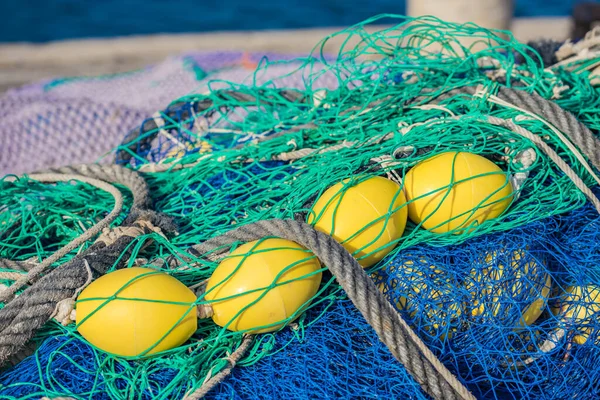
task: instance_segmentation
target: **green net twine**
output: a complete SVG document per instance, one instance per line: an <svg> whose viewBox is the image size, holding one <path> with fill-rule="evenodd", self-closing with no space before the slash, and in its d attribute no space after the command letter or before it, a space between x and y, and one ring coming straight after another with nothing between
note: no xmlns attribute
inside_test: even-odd
<svg viewBox="0 0 600 400"><path fill-rule="evenodd" d="M139 238L129 264L140 258L142 264L170 274L188 286L197 289L210 277L219 262L195 257L172 270L159 261L172 257L190 259L185 249L241 225L272 218L305 219L316 199L329 187L354 176L402 176L419 162L444 151L468 151L493 160L509 177L523 172L527 176L508 210L498 218L474 226L461 234L434 234L409 222L403 237L391 243L396 246L386 259L368 271L373 273L403 251L424 243L434 247L455 246L480 235L506 231L583 206L587 199L544 153L522 136L488 122L488 115L509 120L544 138L589 186L595 181L561 140L542 121L521 119L522 113L465 93L457 93L433 102L438 96L453 89L480 85L492 94L502 85L540 94L572 112L593 130L597 130L600 97L585 75L566 69L543 69L540 56L505 32L493 32L470 24L458 25L431 18L412 19L388 15L369 20L325 38L289 77L301 75L305 86L300 92L299 102L282 95L280 83L286 75L255 86L213 81L210 93L185 96L172 104L209 104L201 112L176 115L162 112L164 124L119 147L134 158L130 165L145 173L162 164L162 171L144 174L151 187L156 209L175 218L179 226L178 235L167 240L157 235ZM201 320L197 331L186 344L150 358L123 359L94 348L96 370L87 372L101 382L81 398L105 394L113 398L173 398L195 390L228 365L227 359L241 344L243 332L230 332L206 320ZM109 197L89 186L68 184L46 185L21 180L14 183L2 181L0 223L6 226L0 244L0 256L13 259L44 258L110 211ZM238 366L252 365L262 358L285 350L285 345L274 348L276 332L259 335ZM327 310L327 305L345 296L326 269L318 292L305 309ZM320 316L293 315L277 323L291 324L295 335L289 340L302 340L303 330ZM60 333L78 338L74 325L62 326L52 321L39 334L38 340ZM175 371L167 385L158 385L148 377L164 369ZM135 143L149 138L156 151L150 156L136 150ZM398 25L374 32L367 25L391 19ZM334 61L324 56L331 41L341 45ZM527 150L536 153L531 163L525 166L518 156ZM59 385L48 388L52 393L75 395ZM256 78L275 64L268 62L257 67ZM282 283L275 278L271 286L255 289L265 292ZM333 79L336 87L323 88L322 81ZM143 251L142 243L151 238L155 245ZM195 306L207 303L201 294Z"/></svg>

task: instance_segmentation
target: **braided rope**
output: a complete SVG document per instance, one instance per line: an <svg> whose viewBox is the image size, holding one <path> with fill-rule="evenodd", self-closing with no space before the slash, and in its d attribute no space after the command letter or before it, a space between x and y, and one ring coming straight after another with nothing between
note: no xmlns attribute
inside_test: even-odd
<svg viewBox="0 0 600 400"><path fill-rule="evenodd" d="M588 199L594 206L600 215L600 201L592 191L570 166L539 136L514 123L514 121L491 116L487 116L487 121L492 124L505 127L522 136L530 140L546 154L565 174Z"/></svg>
<svg viewBox="0 0 600 400"><path fill-rule="evenodd" d="M428 394L438 400L475 399L465 386L444 366L411 329L384 297L354 258L337 241L302 222L289 220L269 220L243 226L196 246L192 250L199 253L209 252L237 242L254 240L267 236L276 236L295 241L313 251L329 268L355 305L393 354ZM120 259L133 238L126 236L120 238L110 246L100 243L91 246L85 253L43 277L0 311L0 364L4 362L28 341L53 313L58 302L73 295L85 282L88 277L85 267L85 261L98 272L103 273ZM600 143L587 128L572 115L553 103L537 95L502 87L498 93L498 98L513 104L517 104L533 114L539 114L566 134L582 151L596 167L600 166ZM122 168L83 165L56 169L51 173L79 175L123 184L131 189L135 199L128 220L135 219L141 215L157 216L146 208L150 202L147 185L143 178L133 171ZM528 138L548 153L549 146L539 138L510 121L490 118L490 123L500 124ZM235 363L234 359L227 368L212 378L192 396L202 396L228 374ZM440 94L438 101L460 92L473 95L477 91L472 86ZM579 177L569 175L569 168L562 159L548 155L580 187ZM241 101L258 101L256 97L232 92L227 94ZM211 104L196 102L207 107ZM240 345L240 357L244 350Z"/></svg>
<svg viewBox="0 0 600 400"><path fill-rule="evenodd" d="M476 399L469 391L438 359L401 317L380 291L356 260L343 246L330 236L315 230L312 226L300 221L275 219L258 222L240 227L193 247L194 251L201 254L227 251L226 247L238 242L247 242L269 236L280 237L297 243L312 251L330 270L353 303L377 333L380 339L420 385L424 391L436 399L445 400Z"/></svg>
<svg viewBox="0 0 600 400"><path fill-rule="evenodd" d="M8 269L20 271L28 271L35 267L37 263L25 261L14 261L7 259L0 258L0 269Z"/></svg>
<svg viewBox="0 0 600 400"><path fill-rule="evenodd" d="M100 223L61 249L43 262L29 271L27 277L35 277L42 273L46 265L50 265L52 260L60 258L59 254L72 250L73 243L87 240L107 226L122 209L122 196L116 187L102 181L109 181L126 186L133 193L133 204L130 214L124 224L133 217L137 218L131 225L141 229L125 230L125 234L108 246L102 241L96 242L81 254L42 277L33 285L0 309L0 365L4 364L24 346L33 336L52 316L59 302L72 297L88 281L90 268L102 274L115 265L120 266L127 261L131 243L137 234L153 232L147 218L159 221L168 229L174 229L171 221L146 208L150 204L149 189L144 179L137 173L119 166L82 165L56 169L43 174L33 174L32 178L44 179L53 181L76 179L91 183L115 196L115 205L112 212ZM30 279L23 278L16 282L25 283ZM17 286L13 285L9 291L13 294ZM3 261L3 264L14 265L10 262Z"/></svg>
<svg viewBox="0 0 600 400"><path fill-rule="evenodd" d="M535 93L529 93L524 91L501 87L498 92L497 97L524 110L528 111L534 117L541 118L557 128L569 138L578 148L569 147L577 155L578 153L577 148L588 157L590 161L596 168L600 169L600 140L594 135L590 129L581 122L571 113L565 110L557 104L542 97ZM559 136L560 140L567 139Z"/></svg>
<svg viewBox="0 0 600 400"><path fill-rule="evenodd" d="M253 341L254 336L250 335L246 335L243 340L240 346L227 358L228 364L224 369L204 382L200 388L188 395L184 396L183 400L197 400L203 397L221 382L229 375L236 364L247 351Z"/></svg>
<svg viewBox="0 0 600 400"><path fill-rule="evenodd" d="M79 175L63 174L33 174L29 178L43 182L62 182L76 180L86 183L105 191L113 196L114 202L113 208L109 214L100 221L67 244L37 265L29 270L27 274L18 278L11 286L0 293L0 301L5 302L15 294L21 288L34 280L55 262L73 250L81 246L108 226L118 217L122 210L123 206L123 198L119 190L114 186L105 182L100 180Z"/></svg>

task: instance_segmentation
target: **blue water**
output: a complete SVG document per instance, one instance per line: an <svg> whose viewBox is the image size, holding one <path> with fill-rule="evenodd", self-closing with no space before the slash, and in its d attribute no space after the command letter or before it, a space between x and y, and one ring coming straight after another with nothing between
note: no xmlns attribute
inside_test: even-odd
<svg viewBox="0 0 600 400"><path fill-rule="evenodd" d="M381 13L405 14L405 0L110 0L0 0L0 42L30 41L35 42L86 37L105 37L138 34L192 32L230 30L247 30L339 26L347 26ZM573 6L579 0L515 0L515 16L554 16L569 15Z"/></svg>

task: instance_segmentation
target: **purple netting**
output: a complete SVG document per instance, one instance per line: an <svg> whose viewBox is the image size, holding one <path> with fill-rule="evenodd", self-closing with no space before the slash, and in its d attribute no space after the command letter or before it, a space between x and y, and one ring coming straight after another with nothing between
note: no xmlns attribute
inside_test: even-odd
<svg viewBox="0 0 600 400"><path fill-rule="evenodd" d="M254 82L259 85L276 78L278 85L289 87L303 87L302 75L298 74L283 76L294 71L299 64L292 61L286 63L271 65L267 71L262 70L254 74L254 67L266 56L269 60L292 59L294 57L271 54L247 54L239 52L217 52L213 53L189 54L170 58L159 64L139 71L103 77L85 78L57 79L10 90L0 97L0 117L4 121L0 127L0 174L29 172L49 167L98 161L103 156L102 162L111 162L114 157L105 155L120 143L126 133L158 110L164 109L172 100L191 93L201 93L219 86L219 81L244 82ZM326 87L335 84L326 78L321 80L321 84Z"/></svg>

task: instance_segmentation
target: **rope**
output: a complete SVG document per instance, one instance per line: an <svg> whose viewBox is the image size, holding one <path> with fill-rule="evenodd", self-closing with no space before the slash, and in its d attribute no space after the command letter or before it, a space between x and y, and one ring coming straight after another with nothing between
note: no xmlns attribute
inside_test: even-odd
<svg viewBox="0 0 600 400"><path fill-rule="evenodd" d="M41 278L37 282L7 304L0 311L0 365L4 364L10 356L16 353L50 318L56 309L59 302L74 295L86 282L88 278L86 263L89 263L90 268L102 274L115 265L119 267L127 262L130 244L135 238L127 236L123 236L112 245L108 246L101 242L94 244L83 253L71 261L56 268Z"/></svg>
<svg viewBox="0 0 600 400"><path fill-rule="evenodd" d="M535 93L528 93L524 91L501 87L498 92L497 97L528 112L530 116L548 123L557 128L561 132L556 132L561 140L567 144L569 144L564 136L560 135L562 131L577 147L569 146L570 150L577 156L579 152L577 148L586 155L593 165L600 170L600 140L593 134L589 128L582 123L571 113L565 110L557 104L542 97ZM588 166L584 159L580 159L583 165ZM493 96L490 100L494 100ZM539 118L543 116L543 120Z"/></svg>
<svg viewBox="0 0 600 400"><path fill-rule="evenodd" d="M266 236L275 236L294 241L311 250L329 268L349 297L391 352L430 396L441 400L474 399L473 395L437 358L394 309L351 254L331 237L300 221L286 220L268 220L240 227L192 248L196 253L224 252L223 246L229 246L236 242L256 240ZM54 313L59 302L74 295L90 278L85 265L102 274L118 262L127 259L127 250L134 237L122 236L109 246L102 242L96 243L79 256L49 273L0 310L0 364L4 363L23 346ZM496 98L520 107L530 113L543 116L545 120L567 134L596 167L600 167L600 141L594 137L590 130L572 115L553 103L535 94L501 87ZM141 176L133 171L115 166L84 165L50 170L49 174L33 175L34 179L58 179L59 174L71 175L61 179L81 179L82 174L91 180L108 181L123 184L132 191L134 199L132 208L125 225L146 216L159 222L168 229L174 229L172 223L147 208L150 202L147 184ZM529 139L544 151L588 197L600 212L600 203L568 165L540 138L511 121L488 116L489 123L502 125ZM226 377L250 344L249 335L231 357L228 366L187 397L191 399L200 398ZM61 258L55 254L41 264L29 269L28 280L16 281L23 284L41 273L51 263L47 260ZM437 101L459 93L476 94L476 88L466 87L439 94ZM256 97L230 92L224 94L246 102L259 101ZM91 229L73 242L81 243L93 236ZM24 264L1 260L2 265L19 266L21 270L26 270ZM206 109L211 105L205 102L196 102ZM13 284L11 293L17 290Z"/></svg>
<svg viewBox="0 0 600 400"><path fill-rule="evenodd" d="M516 124L511 120L507 120L491 116L487 116L487 121L492 124L505 127L522 136L530 140L546 154L565 174L588 199L594 206L600 215L600 201L595 195L571 167L540 137L520 126Z"/></svg>
<svg viewBox="0 0 600 400"><path fill-rule="evenodd" d="M151 202L148 185L142 176L134 171L117 165L104 165L92 164L88 165L79 165L57 168L44 171L46 173L68 175L80 175L91 178L122 185L129 189L133 195L133 203L127 219L123 223L129 225L143 214L145 218L157 226L166 231L170 231L174 230L174 226L167 221L158 217L154 212L149 209ZM156 220L162 223L155 223Z"/></svg>
<svg viewBox="0 0 600 400"><path fill-rule="evenodd" d="M343 246L330 236L315 230L312 226L300 221L273 219L245 225L193 247L193 251L201 254L227 251L225 247L240 241L245 242L256 240L268 236L274 236L293 241L312 251L330 270L353 303L376 332L380 339L428 394L434 398L442 400L476 399L469 391L437 358L401 317L378 289L370 278L356 260Z"/></svg>
<svg viewBox="0 0 600 400"><path fill-rule="evenodd" d="M184 396L183 400L197 400L202 398L229 375L237 363L246 352L252 343L254 337L251 335L246 335L243 340L241 345L227 358L228 364L223 370L203 383L201 387L189 395Z"/></svg>
<svg viewBox="0 0 600 400"><path fill-rule="evenodd" d="M54 263L67 254L84 244L89 240L111 224L119 215L123 208L123 198L119 190L114 186L105 182L100 180L79 175L63 174L32 174L29 178L43 182L62 182L76 180L84 182L107 192L114 197L114 206L110 213L99 222L44 260L36 266L30 269L26 275L20 277L9 287L0 293L0 301L5 302L9 299L21 288L34 280Z"/></svg>
<svg viewBox="0 0 600 400"><path fill-rule="evenodd" d="M580 122L575 116L552 101L546 99L536 93L529 93L523 90L514 89L503 86L499 88L496 96L491 96L485 93L487 100L497 104L519 110L536 119L551 125L559 130L553 129L561 141L568 145L570 150L577 156L580 150L591 162L596 168L600 170L600 141L587 126ZM455 88L441 93L432 100L428 91L426 96L421 96L414 99L411 103L427 100L439 102L460 94L478 96L482 94L482 87L464 86L459 88ZM594 174L583 158L577 157L593 176ZM567 141L564 135L568 137L576 147Z"/></svg>
<svg viewBox="0 0 600 400"><path fill-rule="evenodd" d="M51 263L74 248L73 243L81 244L110 224L122 209L122 196L114 186L102 181L109 181L126 186L133 193L133 205L129 215L123 224L127 226L133 226L139 229L121 229L122 236L98 241L81 254L42 277L33 285L0 309L0 365L4 364L24 346L34 335L54 314L60 302L73 296L88 282L90 269L102 274L114 266L118 267L127 262L131 243L138 234L154 232L152 223L156 221L169 230L175 230L171 220L146 208L150 205L149 189L144 179L137 173L119 166L82 165L55 169L43 174L33 174L31 178L49 181L56 181L77 179L94 185L112 194L115 199L113 211L98 224L29 271L26 278L20 278L7 292L3 293L3 298L8 297L6 293L15 293L16 288L41 274ZM3 264L14 265L9 261L2 260ZM127 223L132 217L136 217L135 221Z"/></svg>
<svg viewBox="0 0 600 400"><path fill-rule="evenodd" d="M0 269L5 269L21 271L28 271L35 267L37 263L26 261L14 261L7 259L0 258Z"/></svg>

